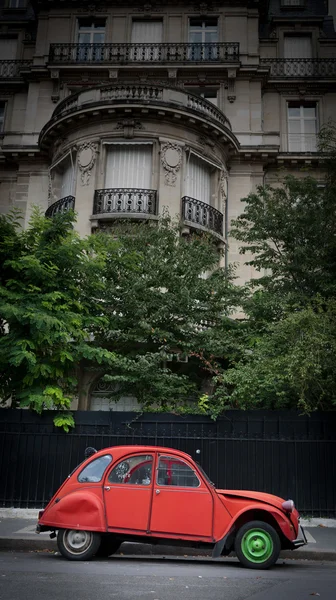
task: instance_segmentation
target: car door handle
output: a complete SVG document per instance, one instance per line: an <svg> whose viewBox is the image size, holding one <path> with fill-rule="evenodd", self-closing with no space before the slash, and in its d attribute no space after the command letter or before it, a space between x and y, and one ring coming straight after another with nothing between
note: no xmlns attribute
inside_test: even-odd
<svg viewBox="0 0 336 600"><path fill-rule="evenodd" d="M110 489L110 486L104 486L104 490L107 491L111 490Z"/></svg>
<svg viewBox="0 0 336 600"><path fill-rule="evenodd" d="M160 490L158 489L156 489L156 493L155 491L156 495L160 494Z"/></svg>

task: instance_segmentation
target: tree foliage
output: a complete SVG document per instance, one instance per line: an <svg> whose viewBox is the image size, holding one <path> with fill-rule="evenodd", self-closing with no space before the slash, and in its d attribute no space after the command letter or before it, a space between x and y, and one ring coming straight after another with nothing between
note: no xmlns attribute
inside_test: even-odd
<svg viewBox="0 0 336 600"><path fill-rule="evenodd" d="M227 408L298 408L308 412L319 409L333 409L336 405L336 364L334 359L336 347L336 176L335 130L329 128L323 133L321 145L324 155L325 174L323 184L312 177L285 177L280 186L262 186L242 200L245 206L241 215L232 222L231 235L242 243L241 252L245 257L249 251L253 256L246 261L259 272L259 276L248 282L242 295L242 308L245 315L237 328L230 333L236 342L237 355L226 370L219 367L214 371L215 391L212 395L203 397L201 407L214 416Z"/></svg>
<svg viewBox="0 0 336 600"><path fill-rule="evenodd" d="M185 238L180 235L179 227L166 216L156 226L121 224L114 234L101 232L82 239L73 231L74 213L67 213L48 220L35 209L28 230L22 231L13 214L0 217L1 260L0 283L0 312L1 326L0 349L0 397L41 412L44 408L57 408L62 412L55 417L55 424L66 429L74 423L68 412L73 398L86 399L95 380L103 375L116 385L115 397L128 393L136 396L143 405L175 409L197 391L205 372L199 356L211 358L214 344L218 344L218 334L211 335L214 323L220 328L231 309L233 288L230 277L218 264L218 252L211 239L203 234ZM193 354L194 365L181 365L171 360L172 355ZM212 271L206 278L203 273Z"/></svg>

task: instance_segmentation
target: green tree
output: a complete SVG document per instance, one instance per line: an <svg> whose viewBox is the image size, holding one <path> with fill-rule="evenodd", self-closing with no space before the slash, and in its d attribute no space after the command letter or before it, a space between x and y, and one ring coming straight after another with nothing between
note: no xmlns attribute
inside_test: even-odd
<svg viewBox="0 0 336 600"><path fill-rule="evenodd" d="M202 399L202 409L215 416L227 408L299 408L305 411L334 409L336 404L335 319L336 289L336 173L335 130L329 127L323 132L321 146L325 169L323 185L312 177L287 177L277 186L262 186L242 200L245 206L241 215L232 222L231 235L242 243L241 254L252 253L247 262L259 272L259 276L247 283L241 301L244 316L230 332L236 347L236 356L226 369L219 368L214 373L215 393Z"/></svg>
<svg viewBox="0 0 336 600"><path fill-rule="evenodd" d="M55 424L67 428L73 424L72 416L67 413L73 398L79 397L79 408L87 408L90 389L97 379L104 376L117 385L116 396L131 392L146 407L155 405L157 409L176 409L198 390L219 339L219 331L231 309L234 288L230 276L218 266L219 255L212 239L202 234L185 238L180 235L178 226L165 217L156 225L120 225L113 233L103 232L81 239L73 230L74 214L70 212L48 220L35 210L27 231L21 230L13 215L0 217L1 260L0 299L1 336L0 341L0 398L41 412L44 408L58 408L61 412L55 419ZM191 355L191 363L183 364L169 360L176 354Z"/></svg>

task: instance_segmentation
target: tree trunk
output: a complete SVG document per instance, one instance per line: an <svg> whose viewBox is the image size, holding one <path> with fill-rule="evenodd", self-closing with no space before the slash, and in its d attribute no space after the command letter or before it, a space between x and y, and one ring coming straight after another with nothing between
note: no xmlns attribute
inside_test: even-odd
<svg viewBox="0 0 336 600"><path fill-rule="evenodd" d="M78 410L82 410L85 411L90 410L90 402L91 390L94 383L104 375L104 370L94 370L87 365L81 364L78 369L77 373L78 381Z"/></svg>

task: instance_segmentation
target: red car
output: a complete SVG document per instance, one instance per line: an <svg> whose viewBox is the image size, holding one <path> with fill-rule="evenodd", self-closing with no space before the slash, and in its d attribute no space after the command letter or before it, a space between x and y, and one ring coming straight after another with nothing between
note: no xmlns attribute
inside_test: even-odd
<svg viewBox="0 0 336 600"><path fill-rule="evenodd" d="M53 538L57 532L58 548L63 556L71 560L87 560L96 555L107 556L116 552L123 541L130 541L211 548L214 558L234 552L244 566L256 569L266 569L277 561L281 549L294 549L307 543L303 530L299 523L299 515L292 500L284 500L276 496L262 492L216 489L203 470L188 454L169 448L150 446L116 446L99 451L79 465L60 487L45 509L39 513L37 532L50 531Z"/></svg>

